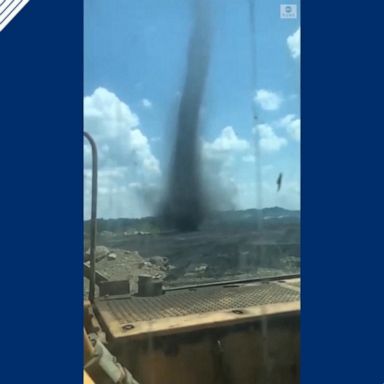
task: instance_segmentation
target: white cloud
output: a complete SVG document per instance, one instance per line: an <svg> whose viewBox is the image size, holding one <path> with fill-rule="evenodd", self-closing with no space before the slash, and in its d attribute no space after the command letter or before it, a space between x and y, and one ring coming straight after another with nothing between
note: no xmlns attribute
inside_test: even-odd
<svg viewBox="0 0 384 384"><path fill-rule="evenodd" d="M204 147L207 152L223 153L224 152L235 152L247 150L249 147L249 143L245 140L238 137L234 130L232 126L227 126L222 130L220 135L211 143L207 142L204 143Z"/></svg>
<svg viewBox="0 0 384 384"><path fill-rule="evenodd" d="M301 52L300 35L301 35L300 26L292 35L288 36L287 40L287 44L291 54L291 56L295 59L299 57Z"/></svg>
<svg viewBox="0 0 384 384"><path fill-rule="evenodd" d="M254 155L248 154L249 155L245 155L242 157L242 161L248 163L254 163L256 160Z"/></svg>
<svg viewBox="0 0 384 384"><path fill-rule="evenodd" d="M256 203L255 193L256 189L253 187L247 191L243 188L244 181L239 182L250 169L256 161L253 147L250 142L238 136L232 127L226 127L221 132L218 137L210 142L203 142L203 153L204 177L213 206L217 209L242 209L254 207ZM264 124L259 124L254 130L259 134L260 146L263 152L276 152L287 145L287 140L283 137L278 136L270 125ZM263 178L269 176L273 167L270 163L262 167ZM275 189L275 178L271 183ZM243 176L239 176L241 172Z"/></svg>
<svg viewBox="0 0 384 384"><path fill-rule="evenodd" d="M116 166L123 165L128 166L129 163L133 163L142 168L147 172L155 174L160 173L159 162L152 153L148 139L139 128L139 119L137 115L131 111L130 107L119 99L115 94L104 88L97 88L92 95L84 98L84 129L90 133L95 139L99 149L100 161L100 166Z"/></svg>
<svg viewBox="0 0 384 384"><path fill-rule="evenodd" d="M264 110L270 110L268 111L276 110L279 108L282 102L283 101L281 96L277 93L264 89L258 89L254 97L254 102L258 103Z"/></svg>
<svg viewBox="0 0 384 384"><path fill-rule="evenodd" d="M297 141L300 141L301 131L301 119L296 116L296 115L292 114L288 114L283 118L279 121L279 126L284 127L292 138Z"/></svg>
<svg viewBox="0 0 384 384"><path fill-rule="evenodd" d="M254 129L254 133L258 133L259 137L259 141L261 149L267 152L274 152L279 151L283 147L287 145L287 140L284 138L276 135L276 134L271 126L267 124L258 124Z"/></svg>
<svg viewBox="0 0 384 384"><path fill-rule="evenodd" d="M152 104L153 105L151 101L149 99L144 98L141 102L142 102L142 106L147 109L148 109L152 108Z"/></svg>
<svg viewBox="0 0 384 384"><path fill-rule="evenodd" d="M236 208L235 203L235 198L237 194L237 182L233 177L236 173L234 166L237 164L236 159L240 156L247 154L251 146L248 141L239 137L231 126L227 126L222 130L217 138L210 142L203 141L203 171L204 183L211 206L219 210L232 209Z"/></svg>
<svg viewBox="0 0 384 384"><path fill-rule="evenodd" d="M99 200L99 217L132 217L150 214L152 207L142 200L147 197L143 190L154 190L152 185L160 176L160 166L159 162L152 152L148 139L139 127L139 117L123 102L113 93L104 88L97 88L92 95L84 98L84 129L92 135L98 147L99 161L99 178L98 182ZM85 181L84 185L85 217L89 216L91 167L90 148L86 141L84 147ZM138 183L143 187L140 191L131 183Z"/></svg>

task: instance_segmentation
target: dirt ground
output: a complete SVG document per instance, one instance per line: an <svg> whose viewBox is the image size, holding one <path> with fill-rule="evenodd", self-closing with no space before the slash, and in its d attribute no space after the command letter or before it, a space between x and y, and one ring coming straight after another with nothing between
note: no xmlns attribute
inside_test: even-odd
<svg viewBox="0 0 384 384"><path fill-rule="evenodd" d="M299 242L294 238L287 238L286 231L280 229L263 232L262 236L256 231L203 231L187 233L174 233L170 232L155 234L142 233L127 235L109 232L102 234L98 237L98 244L107 247L111 257L107 256L96 264L96 270L100 272L110 280L122 280L129 279L131 283L131 291L137 291L137 277L142 274L150 275L156 278L163 279L165 286L176 286L225 280L272 276L291 273L298 273L300 268L300 251ZM87 292L88 286L85 278L84 288Z"/></svg>

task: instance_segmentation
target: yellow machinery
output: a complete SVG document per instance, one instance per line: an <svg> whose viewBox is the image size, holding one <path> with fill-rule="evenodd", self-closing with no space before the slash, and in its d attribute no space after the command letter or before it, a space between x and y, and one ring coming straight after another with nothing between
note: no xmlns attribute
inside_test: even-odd
<svg viewBox="0 0 384 384"><path fill-rule="evenodd" d="M260 282L199 288L170 292L154 297L131 297L127 295L119 295L96 299L93 306L89 304L85 306L85 328L102 340L105 334L105 342L111 352L117 357L117 361L129 370L139 383L293 383L299 383L299 325L300 303L299 278L266 282ZM92 359L92 347L85 336L85 361ZM93 377L96 383L107 382L97 380L98 373L93 371Z"/></svg>
<svg viewBox="0 0 384 384"><path fill-rule="evenodd" d="M144 279L139 285L139 293L135 296L124 290L124 282L111 282L104 285L104 295L95 296L95 284L103 285L95 270L96 204L97 176L97 157L96 146L91 137L86 134L92 145L94 157L93 166L92 202L91 257L84 270L90 281L89 299L84 303L84 383L177 384L264 384L299 384L300 326L300 276L292 276L209 283L203 285L164 289L158 286L150 279Z"/></svg>

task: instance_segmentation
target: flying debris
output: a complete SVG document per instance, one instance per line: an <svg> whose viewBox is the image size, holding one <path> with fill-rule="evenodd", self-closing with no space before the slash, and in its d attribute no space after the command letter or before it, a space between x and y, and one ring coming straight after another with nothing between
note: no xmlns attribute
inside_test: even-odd
<svg viewBox="0 0 384 384"><path fill-rule="evenodd" d="M280 191L282 183L282 179L283 175L282 173L279 173L279 175L277 179L277 192Z"/></svg>

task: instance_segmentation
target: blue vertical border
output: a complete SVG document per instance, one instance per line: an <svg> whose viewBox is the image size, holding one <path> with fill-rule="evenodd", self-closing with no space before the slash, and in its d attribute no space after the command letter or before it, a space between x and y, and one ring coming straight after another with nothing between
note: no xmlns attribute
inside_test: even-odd
<svg viewBox="0 0 384 384"><path fill-rule="evenodd" d="M0 105L1 147L0 153L1 175L0 200L1 208L1 305L0 326L3 337L2 372L1 382L82 383L82 289L82 210L83 84L83 2L78 0L59 2L44 0L31 0L0 34Z"/></svg>
<svg viewBox="0 0 384 384"><path fill-rule="evenodd" d="M383 175L383 70L383 8L381 3L370 1L362 3L325 1L315 2L302 0L302 243L302 275L301 380L302 384L349 383L384 383L384 282L383 247L381 243L383 236Z"/></svg>

